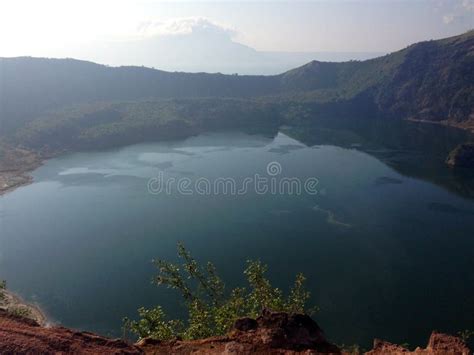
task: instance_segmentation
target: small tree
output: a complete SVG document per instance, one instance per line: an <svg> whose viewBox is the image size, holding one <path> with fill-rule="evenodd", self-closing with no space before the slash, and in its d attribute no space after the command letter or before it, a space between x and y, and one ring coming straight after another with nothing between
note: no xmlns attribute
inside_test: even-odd
<svg viewBox="0 0 474 355"><path fill-rule="evenodd" d="M217 274L215 267L212 263L207 263L205 267L200 266L182 244L178 244L178 256L182 261L182 265L178 265L162 260L153 261L158 269L158 274L154 281L157 285L164 285L180 292L188 310L188 318L186 322L178 320L168 320L162 308L158 306L152 309L140 308L138 312L140 319L136 321L125 319L125 329L130 330L140 338L149 337L161 340L167 340L175 338L196 339L225 334L229 331L236 320L243 317L257 317L264 308L280 311L304 313L310 294L304 287L305 277L301 274L297 275L294 285L286 298L280 289L274 288L266 277L267 266L258 261L247 261L247 267L244 272L249 284L249 288L236 288L226 293L224 283Z"/></svg>

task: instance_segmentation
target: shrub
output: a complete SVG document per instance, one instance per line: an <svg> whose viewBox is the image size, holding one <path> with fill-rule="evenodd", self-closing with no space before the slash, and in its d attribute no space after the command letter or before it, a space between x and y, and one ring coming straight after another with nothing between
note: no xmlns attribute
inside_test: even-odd
<svg viewBox="0 0 474 355"><path fill-rule="evenodd" d="M0 305L3 305L4 301L5 303L6 296L5 292L6 288L6 281L0 281Z"/></svg>
<svg viewBox="0 0 474 355"><path fill-rule="evenodd" d="M247 317L256 318L264 308L280 311L304 313L308 311L305 307L311 294L304 288L305 277L301 274L297 275L293 286L286 297L280 289L274 288L266 277L267 266L258 261L247 261L247 267L244 272L249 284L248 288L236 288L227 293L224 284L217 273L213 263L207 263L205 267L199 265L182 244L178 244L178 256L182 261L182 266L162 260L153 261L158 269L158 274L154 280L157 285L164 285L181 293L188 311L188 318L186 322L179 320L168 320L162 308L158 306L152 309L139 308L138 313L140 318L136 321L124 319L124 329L129 330L140 338L149 337L160 340L169 340L175 338L190 339L196 339L226 334L238 318Z"/></svg>

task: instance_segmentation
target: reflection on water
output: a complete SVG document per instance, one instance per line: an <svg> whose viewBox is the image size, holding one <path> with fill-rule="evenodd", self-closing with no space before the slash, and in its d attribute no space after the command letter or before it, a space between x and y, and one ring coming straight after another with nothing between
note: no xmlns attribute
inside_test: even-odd
<svg viewBox="0 0 474 355"><path fill-rule="evenodd" d="M317 205L313 207L314 211L322 213L326 215L327 219L326 218L327 223L339 226L348 228L352 227L352 225L347 223L342 222L338 220L337 219L334 212L322 208Z"/></svg>
<svg viewBox="0 0 474 355"><path fill-rule="evenodd" d="M474 171L466 169L451 169L446 166L445 161L450 151L454 149L457 145L474 139L474 135L462 130L431 124L400 121L357 121L345 119L321 120L315 125L307 127L285 127L281 131L309 146L332 145L363 151L375 157L404 175L429 181L440 185L465 197L474 197Z"/></svg>
<svg viewBox="0 0 474 355"><path fill-rule="evenodd" d="M271 280L283 289L299 271L306 274L313 303L322 308L316 319L336 343L369 345L374 337L423 345L432 329L450 332L471 328L474 321L474 256L473 173L448 169L443 162L450 149L468 138L464 132L426 125L395 123L387 125L320 121L316 127L282 128L280 133L249 134L229 132L202 135L179 141L141 144L108 151L71 154L49 161L34 173L35 183L0 198L0 278L8 280L10 287L28 299L37 301L53 319L64 325L118 336L123 316L134 317L137 307L162 304L173 317L183 314L173 292L151 286L150 281L155 272L149 260L156 258L175 259L176 242L181 241L201 260L212 260L230 288L242 284L245 259L258 258L269 265ZM161 171L172 177L204 178L232 177L239 181L256 173L264 175L269 161L281 164L283 177L318 177L318 195L259 195L251 191L243 196L214 195L210 196L149 195L146 182Z"/></svg>

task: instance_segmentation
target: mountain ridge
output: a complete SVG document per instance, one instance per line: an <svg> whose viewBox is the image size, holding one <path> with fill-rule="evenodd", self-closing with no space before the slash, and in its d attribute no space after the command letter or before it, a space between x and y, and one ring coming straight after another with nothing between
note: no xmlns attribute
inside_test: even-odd
<svg viewBox="0 0 474 355"><path fill-rule="evenodd" d="M41 142L55 137L60 141L74 141L85 133L97 141L104 137L97 132L106 132L108 136L118 129L121 133L113 140L118 142L129 134L134 135L137 131L147 131L146 139L150 139L150 126L160 139L167 134L166 129L160 134L164 122L178 122L173 131L177 132L184 122L183 134L201 129L221 127L246 127L268 123L273 120L273 125L313 121L318 117L352 116L356 118L405 119L431 121L474 130L474 30L454 37L417 43L399 51L369 60L337 63L315 61L278 75L262 76L172 72L133 66L113 67L71 59L55 59L24 57L0 59L0 134L12 144L41 149L41 144L31 144L25 137L37 136ZM140 132L133 141L140 140Z"/></svg>

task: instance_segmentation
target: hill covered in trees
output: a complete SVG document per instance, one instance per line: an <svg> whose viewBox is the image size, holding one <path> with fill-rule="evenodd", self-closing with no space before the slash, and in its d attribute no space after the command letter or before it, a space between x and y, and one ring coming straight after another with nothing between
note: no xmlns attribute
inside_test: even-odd
<svg viewBox="0 0 474 355"><path fill-rule="evenodd" d="M336 63L313 61L301 67L276 76L249 76L197 73L173 73L141 67L111 67L70 59L20 58L0 58L0 137L12 144L39 150L81 149L90 146L106 146L146 140L184 136L208 129L236 127L251 127L308 121L321 117L341 116L357 118L410 119L437 121L467 128L474 127L474 30L462 35L441 40L418 43L397 52L371 60Z"/></svg>

